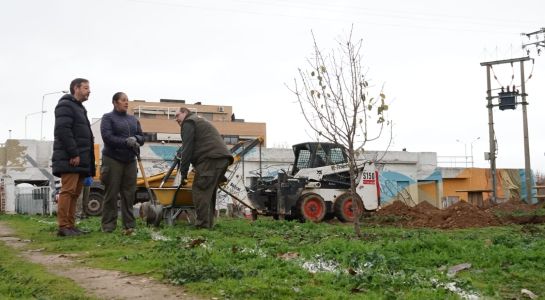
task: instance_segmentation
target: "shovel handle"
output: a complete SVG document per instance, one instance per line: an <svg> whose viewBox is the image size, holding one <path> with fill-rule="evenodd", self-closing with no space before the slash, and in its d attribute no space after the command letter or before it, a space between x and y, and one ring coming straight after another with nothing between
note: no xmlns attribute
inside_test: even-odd
<svg viewBox="0 0 545 300"><path fill-rule="evenodd" d="M148 189L150 188L149 185L147 178L145 174L145 169L144 171L143 165L142 163L139 148L138 150L134 149L133 150L137 158L138 165L142 174L142 178L143 177L146 189Z"/></svg>
<svg viewBox="0 0 545 300"><path fill-rule="evenodd" d="M137 150L133 150L135 153L137 157L137 159L138 165L142 174L143 180L144 178L145 187L147 191L150 198L151 203L156 206L156 202L152 192L151 191L149 184L149 183L145 174L145 171L141 160L140 153L139 149Z"/></svg>
<svg viewBox="0 0 545 300"><path fill-rule="evenodd" d="M138 159L138 164L142 174L142 178L143 177L146 189L149 189L150 188L149 183L145 174L145 173L142 163L140 159Z"/></svg>

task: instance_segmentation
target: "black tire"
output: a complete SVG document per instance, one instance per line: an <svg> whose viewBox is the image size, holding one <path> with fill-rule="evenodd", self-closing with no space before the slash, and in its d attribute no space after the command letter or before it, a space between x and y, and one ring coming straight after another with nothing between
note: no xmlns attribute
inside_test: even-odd
<svg viewBox="0 0 545 300"><path fill-rule="evenodd" d="M326 205L324 199L320 195L313 193L309 193L304 195L298 200L297 205L297 211L301 221L309 221L317 223L321 222L324 218L327 210Z"/></svg>
<svg viewBox="0 0 545 300"><path fill-rule="evenodd" d="M333 219L335 218L335 214L333 212L330 212L326 213L326 214L324 218L324 221L328 221Z"/></svg>
<svg viewBox="0 0 545 300"><path fill-rule="evenodd" d="M352 198L350 193L344 193L335 199L334 210L335 216L342 222L353 222L355 217L352 208ZM360 197L356 193L356 199L358 203L361 214L364 210L363 202Z"/></svg>
<svg viewBox="0 0 545 300"><path fill-rule="evenodd" d="M91 216L99 216L102 214L104 198L103 194L100 192L95 191L91 191L87 200L88 201L84 201L83 206L86 215Z"/></svg>

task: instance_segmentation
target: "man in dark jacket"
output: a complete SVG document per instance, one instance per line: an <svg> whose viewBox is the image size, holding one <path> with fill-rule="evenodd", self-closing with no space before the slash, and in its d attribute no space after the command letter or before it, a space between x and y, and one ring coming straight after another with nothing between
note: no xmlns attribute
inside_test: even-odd
<svg viewBox="0 0 545 300"><path fill-rule="evenodd" d="M136 224L133 212L133 206L136 189L137 169L137 164L135 158L135 153L139 151L139 147L144 144L143 134L139 121L135 116L127 114L129 100L125 93L119 92L113 95L112 102L114 109L110 112L103 115L101 123L101 133L104 144L101 171L101 179L105 187L105 193L104 206L102 214L102 223L101 227L103 232L111 232L115 230L117 223L118 210L117 207L118 193L121 197L120 202L121 213L123 228L123 233L127 235L132 235Z"/></svg>
<svg viewBox="0 0 545 300"><path fill-rule="evenodd" d="M59 195L57 212L58 228L57 236L70 236L79 235L84 233L75 226L75 215L77 199L82 190L84 177L95 176L94 140L86 110L82 103L88 100L90 92L89 81L82 78L75 78L70 85L70 93L62 96L55 109L55 116L54 139L52 161L53 174L61 179L61 190Z"/></svg>
<svg viewBox="0 0 545 300"><path fill-rule="evenodd" d="M176 112L176 120L181 127L181 135L183 144L181 156L180 169L182 183L186 180L190 164L192 164L195 171L195 176L192 187L192 196L193 202L196 207L197 218L195 226L199 228L212 228L214 224L217 188L220 181L224 176L228 166L233 162L233 158L216 128L211 123L191 112L187 108L183 107Z"/></svg>

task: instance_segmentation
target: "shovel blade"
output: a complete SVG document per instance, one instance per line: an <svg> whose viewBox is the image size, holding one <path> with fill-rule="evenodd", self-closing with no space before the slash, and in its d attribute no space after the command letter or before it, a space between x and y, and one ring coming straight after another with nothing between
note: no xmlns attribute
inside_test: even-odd
<svg viewBox="0 0 545 300"><path fill-rule="evenodd" d="M161 220L163 217L163 212L162 205L153 204L149 202L144 202L141 206L140 211L140 215L145 222L148 226L151 225L158 227L160 224Z"/></svg>

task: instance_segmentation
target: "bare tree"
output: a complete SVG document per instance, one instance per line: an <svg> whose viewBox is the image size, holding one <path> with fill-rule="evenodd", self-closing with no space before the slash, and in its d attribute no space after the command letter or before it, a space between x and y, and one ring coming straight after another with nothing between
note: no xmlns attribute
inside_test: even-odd
<svg viewBox="0 0 545 300"><path fill-rule="evenodd" d="M308 59L308 68L298 69L298 77L294 81L294 87L290 89L297 97L303 115L306 121L319 138L342 145L347 149L350 179L351 184L350 191L352 198L352 208L354 215L354 228L357 235L362 236L359 221L364 208L363 203L356 192L358 169L363 167L358 162L356 158L363 153L368 142L374 141L380 138L384 129L389 127L390 123L387 119L385 112L389 109L385 101L385 96L381 88L378 98L368 96L370 87L363 66L362 51L363 39L353 42L352 29L345 41L338 41L337 48L328 53L324 53L319 47L312 33L314 46L313 57Z"/></svg>

